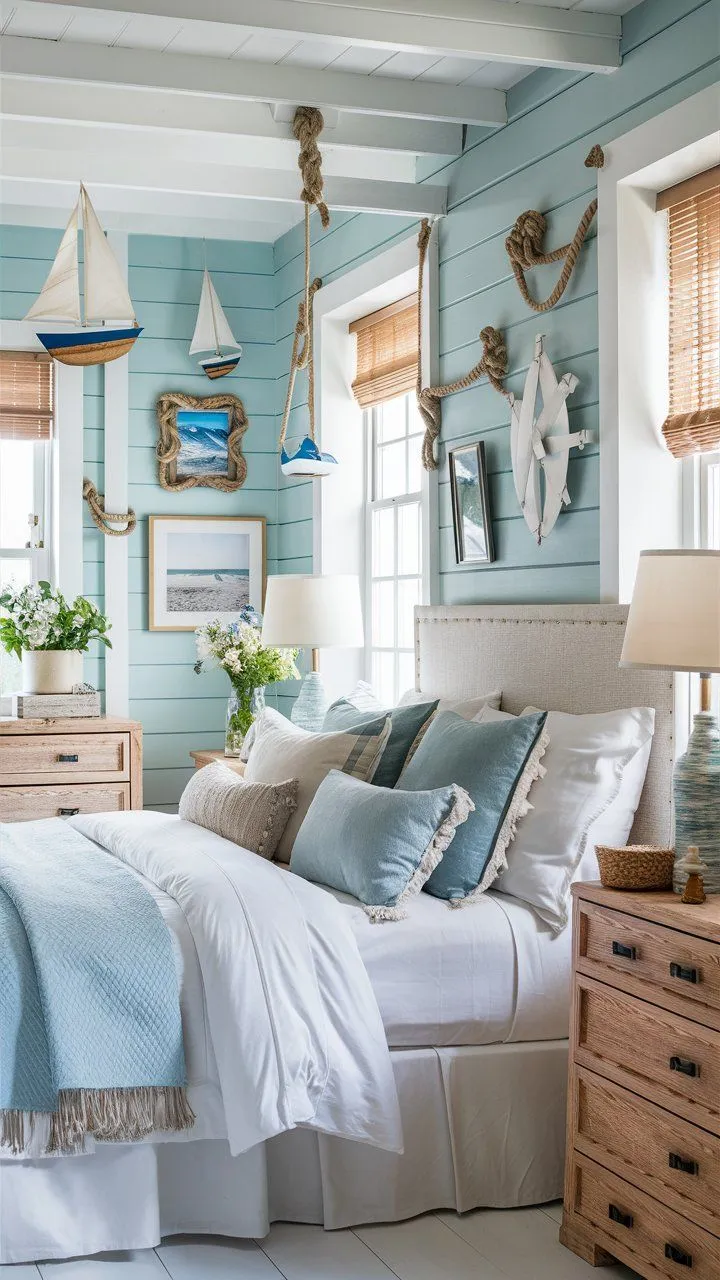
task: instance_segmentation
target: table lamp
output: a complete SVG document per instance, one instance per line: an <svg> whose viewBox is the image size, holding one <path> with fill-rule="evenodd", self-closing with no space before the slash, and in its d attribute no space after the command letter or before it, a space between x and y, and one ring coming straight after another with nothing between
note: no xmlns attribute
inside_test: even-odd
<svg viewBox="0 0 720 1280"><path fill-rule="evenodd" d="M304 677L299 694L291 711L291 720L300 727L317 732L322 728L328 702L319 669L319 649L333 647L358 648L364 646L364 637L358 577L352 575L280 575L268 577L261 642L272 646L312 648L312 670Z"/></svg>
<svg viewBox="0 0 720 1280"><path fill-rule="evenodd" d="M678 873L678 863L693 844L708 867L704 885L709 892L720 892L720 732L712 711L711 675L720 671L720 551L682 550L642 551L620 660L620 667L638 666L700 673L701 703L685 755L677 760L674 773L675 838L676 854L675 889L684 889L684 876Z"/></svg>

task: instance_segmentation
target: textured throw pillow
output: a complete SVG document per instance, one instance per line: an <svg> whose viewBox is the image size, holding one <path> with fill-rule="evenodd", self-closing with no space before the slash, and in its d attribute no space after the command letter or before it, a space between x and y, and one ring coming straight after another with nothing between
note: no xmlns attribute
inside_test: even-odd
<svg viewBox="0 0 720 1280"><path fill-rule="evenodd" d="M373 779L375 786L394 787L400 775L411 750L417 746L437 707L437 701L390 709L381 713L391 717L391 728L389 738ZM343 698L332 704L325 716L323 731L352 730L356 731L373 719L373 714L356 708L350 700Z"/></svg>
<svg viewBox="0 0 720 1280"><path fill-rule="evenodd" d="M298 784L294 779L275 784L248 783L220 761L195 771L182 794L179 805L179 817L203 827L265 858L272 858L290 817L296 808Z"/></svg>
<svg viewBox="0 0 720 1280"><path fill-rule="evenodd" d="M546 724L550 744L543 762L547 776L533 791L532 808L520 823L506 868L493 887L526 901L555 932L560 932L569 922L569 887L591 843L624 843L630 831L642 789L654 728L654 709L634 708L603 713L580 715L549 711ZM526 711L520 719L534 717ZM622 783L629 768L626 786Z"/></svg>
<svg viewBox="0 0 720 1280"><path fill-rule="evenodd" d="M390 731L390 719L382 716L368 722L363 728L350 732L312 733L298 727L276 712L266 709L256 721L255 738L245 772L245 781L276 783L292 777L298 780L297 808L290 818L277 848L277 857L282 861L288 861L298 831L317 789L331 769L339 769L363 781L371 781L386 745Z"/></svg>
<svg viewBox="0 0 720 1280"><path fill-rule="evenodd" d="M465 822L474 807L468 794L454 784L430 791L404 791L375 788L337 771L330 772L318 789L294 843L290 869L300 876L350 894L361 902L374 922L404 919L403 903L420 892L431 872L438 866L459 825Z"/></svg>
<svg viewBox="0 0 720 1280"><path fill-rule="evenodd" d="M460 831L447 855L430 877L425 887L427 891L456 905L471 901L488 888L506 865L507 851L514 837L518 821L528 810L528 794L534 780L542 775L541 758L547 746L544 713L496 723L478 723L451 712L437 713L413 757L406 766L396 787L407 790L428 790L454 782L468 792L475 809Z"/></svg>
<svg viewBox="0 0 720 1280"><path fill-rule="evenodd" d="M501 704L502 692L496 691L491 693L473 698L463 699L453 699L439 698L437 709L439 713L450 711L461 716L465 719L472 720L486 707L499 708ZM398 706L405 707L438 699L436 694L417 691L410 689L400 699Z"/></svg>

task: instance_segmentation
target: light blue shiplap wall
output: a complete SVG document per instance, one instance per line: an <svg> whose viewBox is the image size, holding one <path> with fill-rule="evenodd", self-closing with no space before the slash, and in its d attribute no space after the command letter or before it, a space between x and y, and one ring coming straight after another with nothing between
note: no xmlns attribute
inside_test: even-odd
<svg viewBox="0 0 720 1280"><path fill-rule="evenodd" d="M584 425L603 438L599 415L596 245L591 239L562 302L547 315L535 315L522 300L510 270L503 243L517 215L529 207L549 214L549 246L568 242L595 189L595 174L582 164L593 142L606 143L717 80L720 32L719 0L648 0L624 18L623 65L613 76L537 71L508 94L510 122L503 130L470 130L463 157L423 162L420 177L449 185L449 214L440 224L440 376L447 382L466 372L480 356L478 333L486 323L504 329L508 341L511 389L520 394L537 332L545 333L547 350L559 373L569 368L581 381L570 402L571 430ZM599 593L599 469L598 444L573 455L568 475L572 503L545 544L538 549L521 516L514 494L509 455L509 414L506 402L485 383L444 400L440 484L440 600L445 603L597 600ZM446 450L479 437L486 441L497 561L484 569L455 566ZM340 215L325 234L315 225L313 271L329 280L409 232L401 219ZM309 568L312 549L311 485L281 483L279 549L289 570ZM302 229L296 227L275 244L279 350L285 364L301 278ZM551 291L560 269L554 265L531 273L531 288L541 299Z"/></svg>
<svg viewBox="0 0 720 1280"><path fill-rule="evenodd" d="M192 634L148 631L148 518L149 514L265 516L267 523L268 571L273 573L277 554L277 470L275 446L275 386L273 264L272 245L207 241L207 263L234 334L242 344L244 353L236 374L212 384L188 355L202 283L203 241L176 237L131 236L129 243L129 288L145 331L130 355L129 499L139 518L138 529L130 540L130 715L143 723L145 760L145 804L151 807L174 806L190 773L188 751L198 747L222 747L228 680L220 671L194 675L194 638ZM175 494L159 488L155 450L158 435L154 404L160 394L172 390L205 397L221 391L239 395L251 422L242 440L249 472L243 489L226 494L202 487Z"/></svg>

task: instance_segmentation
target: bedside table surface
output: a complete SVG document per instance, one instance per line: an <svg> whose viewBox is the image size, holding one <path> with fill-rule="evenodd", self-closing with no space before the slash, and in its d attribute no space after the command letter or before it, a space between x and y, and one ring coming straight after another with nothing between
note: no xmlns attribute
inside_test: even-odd
<svg viewBox="0 0 720 1280"><path fill-rule="evenodd" d="M709 895L704 903L699 905L683 904L679 896L672 891L653 891L639 892L608 889L602 886L600 882L575 883L572 887L573 897L582 901L588 901L645 920L655 922L692 935L714 941L720 941L720 894Z"/></svg>
<svg viewBox="0 0 720 1280"><path fill-rule="evenodd" d="M244 774L245 770L245 764L237 757L227 757L222 750L209 750L192 750L189 753L194 762L196 769L202 768L216 761L221 761L234 771L240 774Z"/></svg>

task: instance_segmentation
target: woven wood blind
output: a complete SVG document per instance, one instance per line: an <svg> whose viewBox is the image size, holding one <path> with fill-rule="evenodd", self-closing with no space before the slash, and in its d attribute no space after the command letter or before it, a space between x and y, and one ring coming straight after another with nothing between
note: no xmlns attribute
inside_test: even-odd
<svg viewBox="0 0 720 1280"><path fill-rule="evenodd" d="M677 457L712 451L720 447L720 183L669 206L669 275L670 297L669 384L670 399L668 416L663 426L663 433L671 452Z"/></svg>
<svg viewBox="0 0 720 1280"><path fill-rule="evenodd" d="M20 351L0 351L0 439L36 441L49 439L51 434L53 411L53 362L48 354Z"/></svg>
<svg viewBox="0 0 720 1280"><path fill-rule="evenodd" d="M357 373L351 387L358 403L363 408L386 401L414 389L417 381L417 342L418 308L417 296L413 295L350 324L350 332L357 334Z"/></svg>

